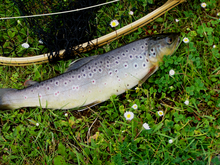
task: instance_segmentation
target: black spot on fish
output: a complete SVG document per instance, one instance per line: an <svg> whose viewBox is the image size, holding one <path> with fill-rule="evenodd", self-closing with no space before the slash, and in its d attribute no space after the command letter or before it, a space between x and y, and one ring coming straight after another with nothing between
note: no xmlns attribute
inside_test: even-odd
<svg viewBox="0 0 220 165"><path fill-rule="evenodd" d="M74 79L74 75L72 75L72 79Z"/></svg>
<svg viewBox="0 0 220 165"><path fill-rule="evenodd" d="M148 59L145 60L148 62Z"/></svg>
<svg viewBox="0 0 220 165"><path fill-rule="evenodd" d="M129 66L126 64L124 64L124 67L127 68Z"/></svg>

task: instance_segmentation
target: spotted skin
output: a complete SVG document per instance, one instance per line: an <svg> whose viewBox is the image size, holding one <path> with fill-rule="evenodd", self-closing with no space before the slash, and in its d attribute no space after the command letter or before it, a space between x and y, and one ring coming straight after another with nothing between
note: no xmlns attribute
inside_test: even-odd
<svg viewBox="0 0 220 165"><path fill-rule="evenodd" d="M13 109L23 107L35 107L40 106L44 108L65 109L75 108L102 102L108 99L114 94L118 95L135 86L143 79L147 76L147 78L157 70L159 61L161 61L163 55L168 55L173 53L179 42L178 38L178 34L167 34L165 35L159 35L142 39L131 43L99 56L89 59L83 59L83 61L79 61L72 64L71 69L65 73L56 77L33 85L21 90L8 90L4 92L0 92L0 109ZM173 43L169 43L171 37Z"/></svg>

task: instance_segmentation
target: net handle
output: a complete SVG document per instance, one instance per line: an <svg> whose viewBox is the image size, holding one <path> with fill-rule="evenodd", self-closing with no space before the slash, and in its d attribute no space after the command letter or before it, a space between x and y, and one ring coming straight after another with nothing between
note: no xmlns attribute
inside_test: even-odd
<svg viewBox="0 0 220 165"><path fill-rule="evenodd" d="M168 0L166 3L152 12L134 22L127 25L115 31L101 37L85 43L75 46L80 48L77 50L81 50L84 48L86 48L90 43L94 44L89 48L90 51L93 47L101 46L114 40L122 36L130 33L147 24L151 22L163 14L186 0ZM45 54L39 55L31 57L4 57L0 56L0 64L2 65L15 66L21 66L32 65L33 63L38 64L48 62L48 55L47 53ZM65 51L66 50L62 50L59 52L59 56L62 57ZM55 55L55 52L53 52L53 55Z"/></svg>

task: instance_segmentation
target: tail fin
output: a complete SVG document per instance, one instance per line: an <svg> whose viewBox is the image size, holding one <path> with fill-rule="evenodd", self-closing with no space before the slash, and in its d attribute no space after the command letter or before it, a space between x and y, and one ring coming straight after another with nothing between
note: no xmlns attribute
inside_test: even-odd
<svg viewBox="0 0 220 165"><path fill-rule="evenodd" d="M0 89L0 108L1 110L5 109L3 110L13 109L11 104L9 103L11 102L10 99L9 100L11 94L14 94L12 93L18 89L7 88L5 89Z"/></svg>

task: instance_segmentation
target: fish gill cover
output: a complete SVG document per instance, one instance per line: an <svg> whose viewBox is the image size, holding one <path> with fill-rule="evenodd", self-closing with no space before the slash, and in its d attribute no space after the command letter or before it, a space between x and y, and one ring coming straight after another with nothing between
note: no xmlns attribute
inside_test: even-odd
<svg viewBox="0 0 220 165"><path fill-rule="evenodd" d="M95 43L89 42L92 40L115 30L114 27L110 27L110 23L116 16L122 20L128 19L129 13L129 8L131 9L130 1L123 3L127 9L126 13L122 13L114 12L109 15L105 14L111 4L106 5L73 12L64 13L67 11L79 9L92 6L106 2L106 0L5 0L1 5L0 18L11 17L38 15L51 13L64 12L63 14L59 14L35 17L8 19L0 19L0 41L0 52L1 56L10 57L20 57L31 56L48 53L48 58L51 63L60 60L60 50L65 49L62 59L68 60L75 57L75 55L89 49ZM83 43L88 43L86 47L82 49L76 46ZM132 11L137 10L136 6L132 4ZM141 1L137 1L133 4L144 3ZM120 5L122 3L117 1L116 5ZM118 24L120 28L122 25Z"/></svg>

